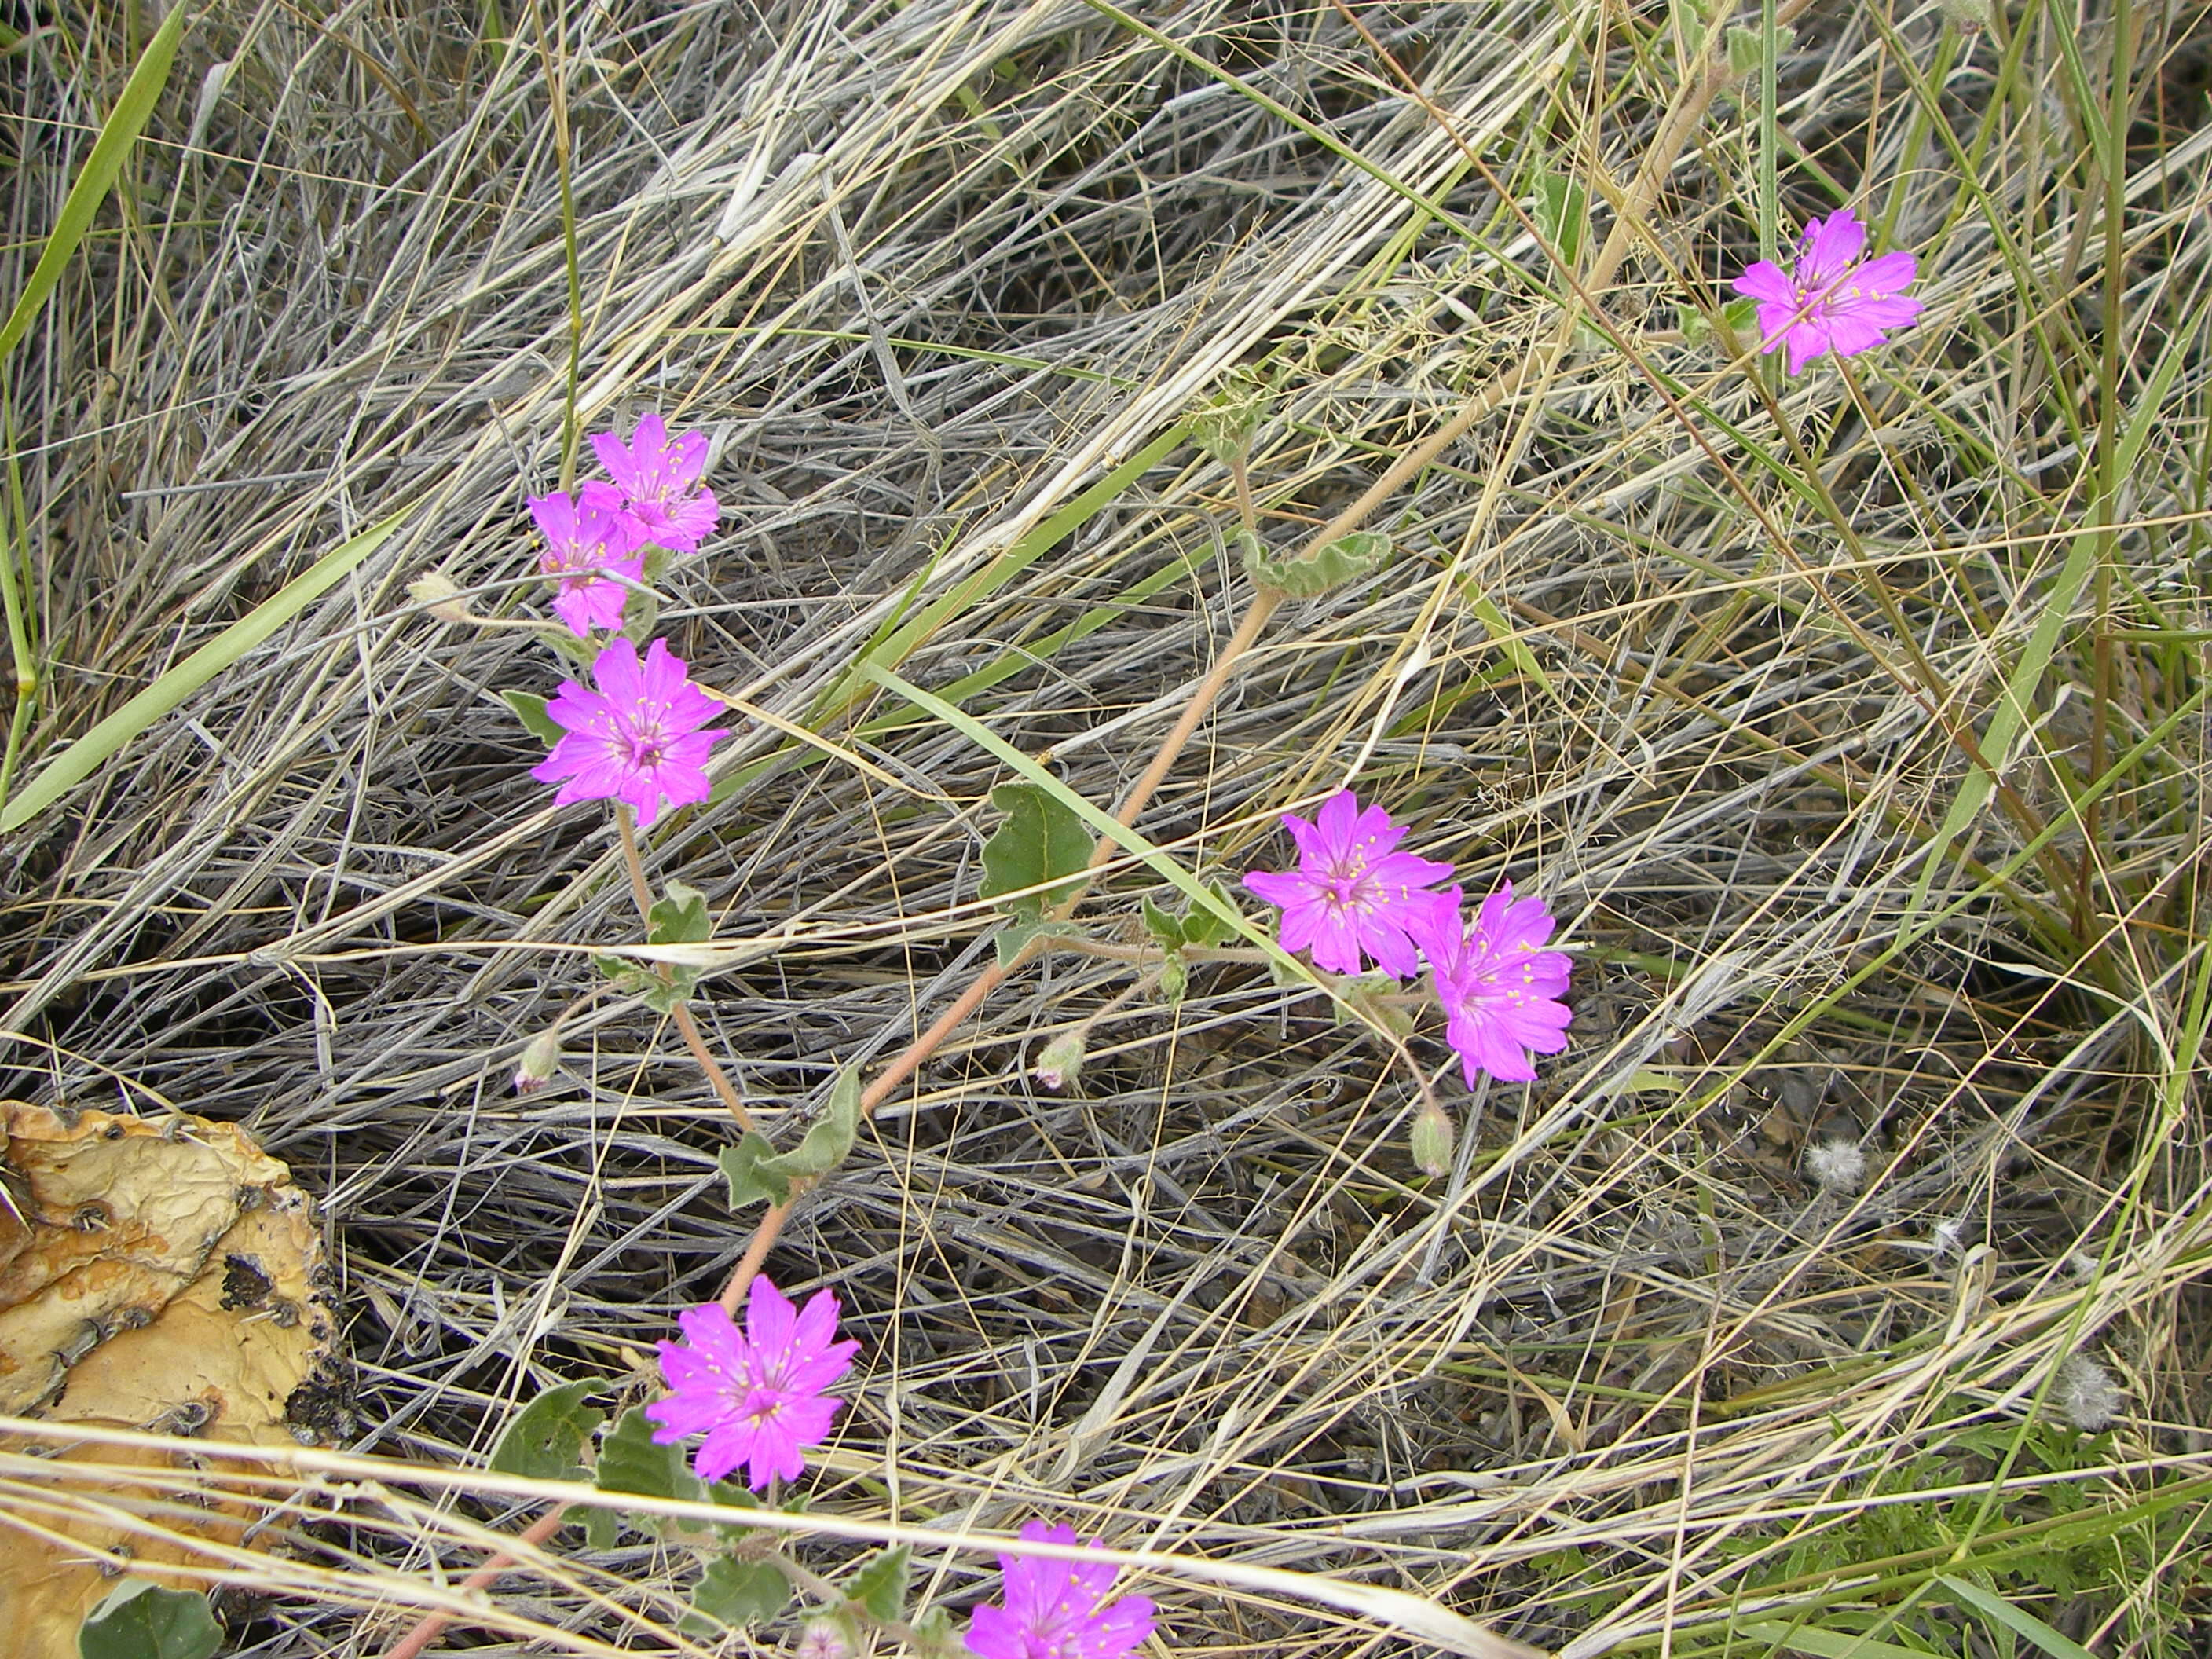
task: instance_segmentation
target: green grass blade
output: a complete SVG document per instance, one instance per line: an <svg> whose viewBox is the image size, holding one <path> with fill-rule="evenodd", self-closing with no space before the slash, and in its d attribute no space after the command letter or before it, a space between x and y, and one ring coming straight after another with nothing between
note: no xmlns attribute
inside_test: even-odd
<svg viewBox="0 0 2212 1659"><path fill-rule="evenodd" d="M1816 1626L1798 1627L1776 1623L1737 1626L1735 1634L1743 1638L1774 1644L1776 1648L1814 1656L1814 1659L1928 1659L1923 1651L1863 1636L1832 1631Z"/></svg>
<svg viewBox="0 0 2212 1659"><path fill-rule="evenodd" d="M2094 1659L2088 1651L2038 1618L2005 1599L1966 1581L1946 1575L1939 1575L1936 1582L1962 1602L2004 1626L2032 1643L2055 1659Z"/></svg>
<svg viewBox="0 0 2212 1659"><path fill-rule="evenodd" d="M405 514L393 514L355 536L157 679L67 747L0 811L0 833L14 832L29 823L155 721L257 647L376 551L398 527Z"/></svg>
<svg viewBox="0 0 2212 1659"><path fill-rule="evenodd" d="M0 325L0 357L4 357L21 341L52 292L112 186L125 158L145 127L165 87L185 27L187 7L173 7L135 67L69 195L39 259L4 325Z"/></svg>

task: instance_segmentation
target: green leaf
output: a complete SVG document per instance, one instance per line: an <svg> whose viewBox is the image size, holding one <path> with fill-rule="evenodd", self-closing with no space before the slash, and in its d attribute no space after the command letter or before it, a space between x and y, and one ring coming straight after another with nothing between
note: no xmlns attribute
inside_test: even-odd
<svg viewBox="0 0 2212 1659"><path fill-rule="evenodd" d="M847 1594L880 1625L903 1620L910 1575L910 1547L902 1545L884 1550L851 1576L847 1583Z"/></svg>
<svg viewBox="0 0 2212 1659"><path fill-rule="evenodd" d="M1187 941L1183 921L1160 908L1148 896L1141 899L1141 913L1146 927L1163 950L1170 953L1178 951Z"/></svg>
<svg viewBox="0 0 2212 1659"><path fill-rule="evenodd" d="M967 1650L955 1632L950 1613L942 1606L932 1606L910 1622L914 1638L911 1645L914 1650L929 1659L953 1659L954 1656L964 1655Z"/></svg>
<svg viewBox="0 0 2212 1659"><path fill-rule="evenodd" d="M621 633L634 644L642 647L648 643L657 629L660 614L660 597L649 587L641 592L633 588L627 592Z"/></svg>
<svg viewBox="0 0 2212 1659"><path fill-rule="evenodd" d="M724 1146L716 1159L728 1187L728 1206L734 1214L754 1202L779 1205L787 1202L791 1195L789 1180L769 1169L776 1156L773 1145L757 1131L747 1131L735 1146Z"/></svg>
<svg viewBox="0 0 2212 1659"><path fill-rule="evenodd" d="M696 1501L704 1498L706 1486L690 1470L686 1454L681 1446L653 1444L651 1437L654 1429L640 1407L626 1412L603 1442L594 1476L596 1486L602 1492ZM641 1520L641 1525L650 1527L654 1522Z"/></svg>
<svg viewBox="0 0 2212 1659"><path fill-rule="evenodd" d="M1212 878L1206 883L1206 889L1218 902L1218 910L1194 903L1179 921L1184 939L1192 945L1207 949L1220 945L1237 933L1234 919L1239 913L1237 903L1225 884Z"/></svg>
<svg viewBox="0 0 2212 1659"><path fill-rule="evenodd" d="M82 172L74 182L33 271L0 333L0 358L18 345L54 289L159 102L185 27L188 7L173 6L141 57L103 125Z"/></svg>
<svg viewBox="0 0 2212 1659"><path fill-rule="evenodd" d="M982 854L984 874L978 896L994 901L1009 894L1023 894L999 908L1030 919L1066 894L1066 878L1079 876L1088 867L1093 842L1076 815L1054 796L1030 783L1006 783L992 790L991 804L1007 817L986 843Z"/></svg>
<svg viewBox="0 0 2212 1659"><path fill-rule="evenodd" d="M2036 1645L2053 1659L2094 1659L2090 1652L2039 1618L1988 1590L1953 1576L1939 1575L1936 1581L1963 1602Z"/></svg>
<svg viewBox="0 0 2212 1659"><path fill-rule="evenodd" d="M1730 76L1738 79L1745 79L1763 67L1765 57L1763 32L1760 28L1733 24L1724 31ZM1777 44L1780 52L1785 54L1793 47L1796 33L1792 26L1777 24Z"/></svg>
<svg viewBox="0 0 2212 1659"><path fill-rule="evenodd" d="M603 952L593 955L594 964L620 994L637 997L656 1012L665 1015L688 999L697 985L698 975L695 969L670 966L665 975L655 969L635 963L612 953Z"/></svg>
<svg viewBox="0 0 2212 1659"><path fill-rule="evenodd" d="M1189 971L1188 961L1178 952L1169 954L1164 962L1158 978L1158 986L1163 1000L1169 1008L1178 1007L1187 994Z"/></svg>
<svg viewBox="0 0 2212 1659"><path fill-rule="evenodd" d="M755 1200L780 1204L789 1200L793 1181L817 1179L841 1164L856 1140L860 1118L860 1086L858 1069L848 1067L841 1074L823 1114L810 1126L798 1147L780 1154L757 1132L748 1132L735 1146L724 1148L718 1159L729 1185L732 1211Z"/></svg>
<svg viewBox="0 0 2212 1659"><path fill-rule="evenodd" d="M704 893L678 879L672 878L666 883L666 895L650 907L648 942L653 945L697 944L711 940L712 924Z"/></svg>
<svg viewBox="0 0 2212 1659"><path fill-rule="evenodd" d="M605 1379L588 1378L546 1389L517 1413L500 1437L491 1455L489 1466L494 1473L537 1480L558 1480L579 1478L584 1472L580 1455L583 1447L606 1415L604 1411L582 1405L585 1398L610 1386Z"/></svg>
<svg viewBox="0 0 2212 1659"><path fill-rule="evenodd" d="M596 1551L612 1548L618 1540L621 1519L616 1511L599 1506L583 1508L580 1517L585 1532L586 1547Z"/></svg>
<svg viewBox="0 0 2212 1659"><path fill-rule="evenodd" d="M70 744L0 811L0 833L11 833L30 822L161 717L173 710L200 688L266 641L283 626L374 553L397 531L405 514L392 515L352 538L159 678ZM171 20L182 16L185 8L172 10Z"/></svg>
<svg viewBox="0 0 2212 1659"><path fill-rule="evenodd" d="M1187 423L1193 441L1219 462L1229 463L1245 454L1254 433L1269 411L1272 395L1268 389L1248 372L1231 371L1235 378L1206 398L1191 414Z"/></svg>
<svg viewBox="0 0 2212 1659"><path fill-rule="evenodd" d="M1058 939L1085 936L1090 931L1081 924L1046 921L1032 912L1024 919L1012 921L992 937L999 968L1010 969L1022 952L1038 939Z"/></svg>
<svg viewBox="0 0 2212 1659"><path fill-rule="evenodd" d="M126 1577L116 1585L87 1617L78 1633L80 1659L210 1659L222 1645L223 1632L211 1613L205 1596L200 1593L167 1589L142 1578Z"/></svg>
<svg viewBox="0 0 2212 1659"><path fill-rule="evenodd" d="M1516 669L1547 692L1552 689L1551 683L1532 650L1521 640L1503 611L1488 597L1471 592L1467 595L1468 605L1480 621L1492 641L1500 646Z"/></svg>
<svg viewBox="0 0 2212 1659"><path fill-rule="evenodd" d="M532 694L514 690L504 690L500 695L528 730L550 747L558 743L566 733L565 729L547 713L549 699Z"/></svg>
<svg viewBox="0 0 2212 1659"><path fill-rule="evenodd" d="M1772 1644L1777 1648L1813 1656L1814 1659L1926 1659L1921 1651L1864 1636L1844 1633L1814 1626L1795 1626L1778 1622L1735 1625L1733 1634L1752 1640Z"/></svg>
<svg viewBox="0 0 2212 1659"><path fill-rule="evenodd" d="M1255 581L1297 599L1315 598L1369 574L1389 556L1393 549L1389 537L1379 532L1357 532L1325 544L1307 559L1288 559L1273 556L1253 532L1241 530L1234 533L1246 569Z"/></svg>
<svg viewBox="0 0 2212 1659"><path fill-rule="evenodd" d="M1571 270L1576 267L1588 235L1587 187L1571 177L1545 170L1536 174L1534 216L1543 242L1553 251L1559 266Z"/></svg>
<svg viewBox="0 0 2212 1659"><path fill-rule="evenodd" d="M684 1634L712 1635L723 1626L739 1627L775 1619L792 1600L789 1584L781 1571L770 1564L722 1559L709 1562L693 1593L692 1601L697 1613L686 1614L679 1624Z"/></svg>

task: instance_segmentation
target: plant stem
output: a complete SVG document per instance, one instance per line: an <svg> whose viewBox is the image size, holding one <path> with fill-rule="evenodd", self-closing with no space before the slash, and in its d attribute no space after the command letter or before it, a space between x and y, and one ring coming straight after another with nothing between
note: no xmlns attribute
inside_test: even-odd
<svg viewBox="0 0 2212 1659"><path fill-rule="evenodd" d="M741 1096L705 1042L687 1006L678 1001L671 1011L672 1018L694 1058L724 1105L744 1132L752 1132L756 1127ZM623 858L634 899L642 921L649 925L653 898L643 869L629 806L617 800L614 808ZM664 966L658 969L665 981L672 982L672 976Z"/></svg>
<svg viewBox="0 0 2212 1659"><path fill-rule="evenodd" d="M415 1659L455 1621L456 1614L435 1612L422 1618L386 1654L386 1659ZM486 1589L503 1572L517 1564L513 1555L496 1552L467 1577L459 1588L465 1592ZM518 1536L520 1542L534 1547L545 1541L559 1529L570 1505L558 1503Z"/></svg>

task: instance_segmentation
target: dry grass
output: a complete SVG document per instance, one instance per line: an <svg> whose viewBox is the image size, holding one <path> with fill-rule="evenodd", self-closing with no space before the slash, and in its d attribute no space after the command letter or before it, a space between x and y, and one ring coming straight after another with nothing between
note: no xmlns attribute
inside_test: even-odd
<svg viewBox="0 0 2212 1659"><path fill-rule="evenodd" d="M866 1378L814 1492L819 1511L859 1522L1006 1529L1063 1516L1111 1544L1372 1580L1574 1653L1718 1652L1733 1619L1895 1608L1938 1570L1997 1571L2076 1492L2137 1548L2069 1610L1994 1579L2099 1653L2184 1652L2197 1596L2193 1525L2152 1501L2203 1475L2207 373L2200 11L2030 12L1968 42L1931 6L1825 7L1778 66L1781 217L1847 198L1921 251L1923 325L1853 366L1786 384L1749 374L1705 334L1721 283L1756 250L1757 101L1723 99L1694 134L1589 331L1391 504L1382 574L1279 618L1140 827L1202 875L1277 859L1274 814L1340 786L1390 804L1472 886L1540 890L1584 956L1571 1050L1467 1109L1449 1177L1424 1179L1404 1150L1413 1079L1310 991L1202 966L1171 1012L1143 1001L1100 1025L1077 1098L1042 1095L1024 1057L1127 982L1114 963L1063 955L1024 972L882 1114L773 1259L778 1283L834 1285ZM1531 198L1540 170L1589 181L1600 230L1676 97L1681 66L1667 13L1359 5L1360 22L1419 78L1418 103L1339 9L917 3L489 10L377 3L306 12L217 0L196 23L128 190L11 365L33 605L50 680L27 768L342 539L404 507L402 535L273 644L127 750L12 848L1 1027L18 1094L248 1125L325 1198L358 1372L347 1449L464 1465L555 1380L635 1371L641 1352L726 1273L747 1227L721 1203L726 1120L679 1044L648 1012L605 997L572 1024L569 1066L527 1101L505 1085L522 1044L593 982L585 951L635 936L635 917L600 814L549 807L501 688L552 689L526 637L440 623L404 586L427 567L470 586L480 608L531 598L524 494L552 486L575 431L653 407L712 434L731 530L675 576L663 631L709 681L819 733L842 757L749 721L723 750L743 786L647 855L704 891L735 943L696 1007L769 1123L815 1103L836 1069L892 1054L991 957L974 896L990 787L1004 775L958 733L840 689L872 638L939 603L901 665L1098 803L1136 775L1249 592L1224 549L1224 471L1174 446L1045 546L1025 538L1243 365L1277 389L1253 468L1272 538L1328 519L1487 377L1549 346L1551 265L1467 155ZM357 1608L454 1571L498 1503L357 1504L343 1528L301 1528L293 1595L240 1610L256 1654L374 1653L394 1626ZM5 267L18 285L131 58L123 12L37 29L5 58L19 160ZM517 1577L498 1604L574 1653L693 1647L668 1631L689 1573L657 1547L564 1548L557 1579ZM1385 1651L1354 1618L1160 1574L1161 1651ZM1872 1493L1961 1488L1954 1559L1887 1558L1838 1593ZM2125 1395L2064 1481L2027 1452L2057 1361L2100 1355ZM1808 1145L1863 1143L1856 1188L1808 1176ZM1089 914L1133 927L1140 869L1105 882ZM934 1594L979 1588L982 1555L926 1560ZM1994 749L2007 787L1975 811L1970 750Z"/></svg>

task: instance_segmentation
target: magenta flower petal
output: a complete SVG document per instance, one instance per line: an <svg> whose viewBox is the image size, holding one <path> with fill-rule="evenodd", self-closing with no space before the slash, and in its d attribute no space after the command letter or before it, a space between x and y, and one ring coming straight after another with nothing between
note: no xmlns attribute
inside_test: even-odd
<svg viewBox="0 0 2212 1659"><path fill-rule="evenodd" d="M680 552L692 552L720 524L720 507L713 493L698 487L708 454L707 435L692 432L671 438L659 415L649 412L641 416L627 446L611 431L591 435L594 453L614 482L627 510L641 526L641 544L657 544Z"/></svg>
<svg viewBox="0 0 2212 1659"><path fill-rule="evenodd" d="M1483 1072L1503 1081L1530 1081L1535 1077L1531 1053L1556 1053L1565 1048L1571 1011L1557 999L1567 989L1572 961L1565 952L1544 949L1557 924L1540 899L1516 899L1510 882L1482 902L1471 925L1462 929L1456 908L1457 889L1449 892L1455 906L1450 919L1427 917L1415 933L1433 969L1436 991L1447 1015L1447 1041L1461 1058L1465 1079L1471 1088Z"/></svg>
<svg viewBox="0 0 2212 1659"><path fill-rule="evenodd" d="M702 1480L717 1480L744 1464L753 1489L763 1489L771 1478L794 1478L805 1469L803 1451L826 1440L842 1400L821 1392L848 1372L858 1342L833 1340L839 1305L831 1291L821 1291L796 1319L790 1303L763 1275L750 1288L746 1329L741 1332L718 1304L695 1308L678 1316L685 1344L659 1343L662 1372L672 1393L644 1407L647 1418L662 1425L652 1435L655 1443L670 1444L697 1434L705 1437L694 1456L694 1470Z"/></svg>
<svg viewBox="0 0 2212 1659"><path fill-rule="evenodd" d="M1451 875L1451 866L1394 850L1407 832L1379 805L1361 810L1353 792L1346 789L1328 799L1311 822L1289 813L1282 818L1300 853L1299 869L1291 872L1249 872L1243 883L1249 890L1283 910L1278 940L1286 951L1310 950L1315 964L1332 972L1357 975L1368 959L1394 976L1404 978L1418 969L1415 946L1407 930L1438 902L1428 887Z"/></svg>
<svg viewBox="0 0 2212 1659"><path fill-rule="evenodd" d="M1153 1605L1146 1597L1133 1595L1107 1602L1115 1572L1110 1563L1086 1564L1001 1553L1004 1606L987 1604L975 1609L964 1643L977 1659L1122 1659L1148 1638L1153 1627ZM1073 1546L1078 1541L1073 1529L1031 1520L1020 1529L1023 1540Z"/></svg>
<svg viewBox="0 0 2212 1659"><path fill-rule="evenodd" d="M553 608L570 630L582 638L596 629L618 629L628 589L615 576L637 580L642 573L642 558L635 555L641 527L624 508L619 493L603 482L586 483L574 498L558 492L529 499L528 505L546 544L540 554L540 572L559 584Z"/></svg>
<svg viewBox="0 0 2212 1659"><path fill-rule="evenodd" d="M641 826L651 826L664 808L705 800L712 789L704 770L713 744L730 733L701 729L721 708L687 678L686 665L656 639L641 663L632 641L619 637L600 653L592 667L599 690L565 680L546 711L565 731L545 761L532 772L539 781L559 783L556 805L589 799L618 799L635 809Z"/></svg>
<svg viewBox="0 0 2212 1659"><path fill-rule="evenodd" d="M1730 284L1737 294L1755 301L1764 354L1786 349L1787 370L1794 376L1826 352L1848 357L1884 342L1890 332L1914 324L1923 303L1901 292L1917 277L1917 258L1909 252L1895 251L1864 260L1868 228L1846 208L1807 224L1791 273L1768 261L1754 261Z"/></svg>

